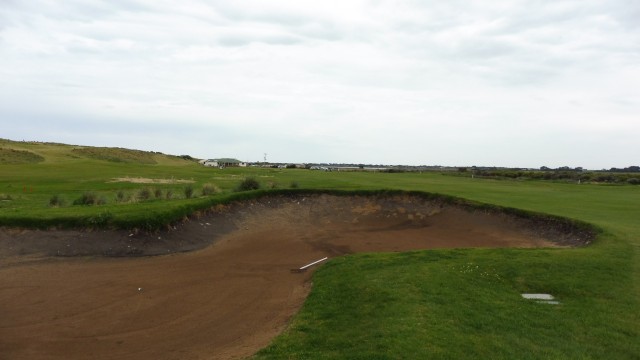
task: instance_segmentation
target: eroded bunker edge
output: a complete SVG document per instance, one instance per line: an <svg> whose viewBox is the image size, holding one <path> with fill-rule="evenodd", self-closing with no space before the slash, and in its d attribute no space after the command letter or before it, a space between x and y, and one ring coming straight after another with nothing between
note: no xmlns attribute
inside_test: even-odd
<svg viewBox="0 0 640 360"><path fill-rule="evenodd" d="M233 218L248 207L257 205L275 208L287 202L296 201L306 198L325 196L351 197L380 203L392 198L411 199L434 206L453 207L470 212L479 212L490 215L511 217L527 231L565 247L579 247L591 244L603 230L594 225L580 220L514 208L478 202L448 195L416 191L405 191L387 190L365 191L283 189L279 190L262 190L235 194L213 199L199 206L182 209L184 213L175 214L170 222L135 226L131 224L117 222L79 226L69 229L61 228L51 225L46 229L4 226L0 230L0 258L13 256L38 255L48 257L98 256L111 257L130 257L155 256L197 250L207 247L221 237L238 229Z"/></svg>

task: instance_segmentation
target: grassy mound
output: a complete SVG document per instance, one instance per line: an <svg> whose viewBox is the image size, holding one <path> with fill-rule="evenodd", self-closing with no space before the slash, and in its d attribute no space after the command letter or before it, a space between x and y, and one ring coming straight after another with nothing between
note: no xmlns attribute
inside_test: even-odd
<svg viewBox="0 0 640 360"><path fill-rule="evenodd" d="M36 154L29 151L21 150L17 150L9 148L0 147L0 164L13 164L11 165L20 164L25 164L38 163L44 161L44 157Z"/></svg>
<svg viewBox="0 0 640 360"><path fill-rule="evenodd" d="M94 159L114 162L125 163L148 164L155 164L157 163L154 157L154 153L136 150L132 150L119 148L89 147L84 147L80 148L75 148L71 151L77 155Z"/></svg>

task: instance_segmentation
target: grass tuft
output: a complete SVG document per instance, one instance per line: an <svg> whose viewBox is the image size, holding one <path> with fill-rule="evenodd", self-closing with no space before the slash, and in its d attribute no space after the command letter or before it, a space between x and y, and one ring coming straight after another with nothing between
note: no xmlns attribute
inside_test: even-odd
<svg viewBox="0 0 640 360"><path fill-rule="evenodd" d="M194 189L192 185L188 185L184 188L184 192L185 198L190 199L194 196Z"/></svg>
<svg viewBox="0 0 640 360"><path fill-rule="evenodd" d="M148 187L144 187L138 191L137 197L140 201L144 201L149 200L152 196L152 190Z"/></svg>
<svg viewBox="0 0 640 360"><path fill-rule="evenodd" d="M247 177L237 186L236 191L240 192L245 191L257 190L261 187L259 182L253 177Z"/></svg>
<svg viewBox="0 0 640 360"><path fill-rule="evenodd" d="M98 200L98 195L94 192L84 192L81 196L81 197L73 201L73 205L93 205L97 204Z"/></svg>
<svg viewBox="0 0 640 360"><path fill-rule="evenodd" d="M216 185L211 183L207 183L203 185L202 190L202 195L205 196L209 196L217 194L221 192L221 189Z"/></svg>
<svg viewBox="0 0 640 360"><path fill-rule="evenodd" d="M60 207L65 205L65 201L64 198L60 195L54 195L50 198L49 202L49 206L54 207Z"/></svg>

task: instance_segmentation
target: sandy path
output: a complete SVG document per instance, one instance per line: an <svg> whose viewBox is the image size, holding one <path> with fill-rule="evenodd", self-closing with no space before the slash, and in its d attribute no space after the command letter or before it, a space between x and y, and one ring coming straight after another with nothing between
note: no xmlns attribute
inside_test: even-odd
<svg viewBox="0 0 640 360"><path fill-rule="evenodd" d="M0 268L0 359L229 359L246 357L268 344L272 338L281 332L302 304L310 289L311 272L293 275L289 270L326 256L333 257L348 253L370 251L401 251L430 248L457 247L554 246L551 242L522 229L521 224L507 217L475 213L401 198L390 200L381 205L371 200L320 196L311 198L252 203L235 210L232 217L237 231L222 236L211 246L193 252L146 258L105 258L101 257L55 258L48 257L40 261L6 261Z"/></svg>

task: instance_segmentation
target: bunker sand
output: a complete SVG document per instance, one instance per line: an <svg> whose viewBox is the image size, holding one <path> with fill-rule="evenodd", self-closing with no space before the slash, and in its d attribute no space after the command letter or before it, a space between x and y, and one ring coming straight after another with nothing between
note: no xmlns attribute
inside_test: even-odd
<svg viewBox="0 0 640 360"><path fill-rule="evenodd" d="M209 235L201 250L161 256L108 258L100 256L56 257L35 254L17 255L6 249L0 259L0 354L3 359L234 359L251 356L285 329L292 316L298 311L311 288L311 271L295 274L290 270L326 256L333 257L359 252L401 251L435 248L486 247L550 247L569 241L565 235L528 228L526 222L503 215L475 212L409 197L372 198L319 195L293 198L268 198L221 208L214 213L182 225L178 230L160 235L165 238ZM24 240L48 234L41 232L14 232L4 229L0 238L0 248L18 235ZM125 235L117 233L83 233L84 248L93 241L92 234L102 242ZM216 234L216 228L228 230Z"/></svg>

